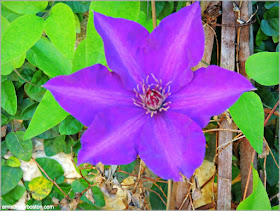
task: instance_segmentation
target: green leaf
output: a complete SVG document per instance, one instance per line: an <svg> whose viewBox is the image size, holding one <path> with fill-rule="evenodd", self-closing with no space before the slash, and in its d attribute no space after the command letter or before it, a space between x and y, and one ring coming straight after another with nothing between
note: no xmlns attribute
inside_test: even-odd
<svg viewBox="0 0 280 211"><path fill-rule="evenodd" d="M257 46L260 46L265 39L266 41L269 37L265 34L262 32L261 28L260 27L259 29L256 36L255 42Z"/></svg>
<svg viewBox="0 0 280 211"><path fill-rule="evenodd" d="M75 180L71 185L72 188L74 193L78 192L79 193L80 193L89 186L87 182L83 179L78 179L80 180ZM85 192L81 198L81 200L93 205L93 204L90 200L85 197Z"/></svg>
<svg viewBox="0 0 280 211"><path fill-rule="evenodd" d="M235 104L229 108L230 113L234 121L249 141L251 145L256 151L257 153L261 154L262 152L264 132L264 113L262 103L259 96L253 92L245 92L241 96Z"/></svg>
<svg viewBox="0 0 280 211"><path fill-rule="evenodd" d="M64 119L61 123L59 127L59 131L61 135L72 135L77 133L83 128L83 124L81 123L76 119L72 116L70 115Z"/></svg>
<svg viewBox="0 0 280 211"><path fill-rule="evenodd" d="M264 19L261 22L261 28L264 33L269 36L278 36L279 34L279 7L272 7L272 8L266 11L263 16Z"/></svg>
<svg viewBox="0 0 280 211"><path fill-rule="evenodd" d="M89 10L90 2L91 1L61 1L66 4L72 9L74 13L83 13L88 11Z"/></svg>
<svg viewBox="0 0 280 211"><path fill-rule="evenodd" d="M7 80L1 83L1 107L5 110L10 114L13 115L16 113L17 109L17 98L15 90L15 88L12 82L8 80Z"/></svg>
<svg viewBox="0 0 280 211"><path fill-rule="evenodd" d="M26 57L26 53L24 53L24 54L17 57L13 59L6 63L2 63L1 66L1 75L9 75L14 69L19 68L23 65Z"/></svg>
<svg viewBox="0 0 280 211"><path fill-rule="evenodd" d="M71 136L67 136L65 142L65 146L63 150L64 153L67 154L71 153L72 147L75 143L75 142Z"/></svg>
<svg viewBox="0 0 280 211"><path fill-rule="evenodd" d="M54 45L45 38L41 38L27 53L27 60L31 63L36 66L44 72L45 74L51 76L49 77L54 77L60 75L66 75L71 73L72 66L71 65L71 61L66 58Z"/></svg>
<svg viewBox="0 0 280 211"><path fill-rule="evenodd" d="M133 170L135 166L136 162L134 161L129 164L125 165L120 165L121 170L126 172L131 173ZM121 172L118 172L117 174L117 178L120 183L126 178L130 175L126 174L125 174Z"/></svg>
<svg viewBox="0 0 280 211"><path fill-rule="evenodd" d="M32 103L32 104L27 106L27 107L23 109L21 115L22 119L27 120L31 119L33 115L34 114L37 107L39 103Z"/></svg>
<svg viewBox="0 0 280 211"><path fill-rule="evenodd" d="M75 18L73 13L70 7L63 3L57 3L52 8L49 16L45 22L45 31L47 35L55 46L70 60L73 58L76 38L76 29Z"/></svg>
<svg viewBox="0 0 280 211"><path fill-rule="evenodd" d="M151 206L153 210L165 210L166 208L165 204L162 202L158 195L153 192L150 192L150 200ZM163 199L165 199L165 197L158 187L154 185L153 185L151 189L158 193L162 198ZM160 186L162 188L166 195L167 195L167 191L168 185L165 183L157 183L159 187Z"/></svg>
<svg viewBox="0 0 280 211"><path fill-rule="evenodd" d="M261 28L264 33L269 36L278 36L279 34L279 19L277 18L272 18L268 20L263 19L261 22Z"/></svg>
<svg viewBox="0 0 280 211"><path fill-rule="evenodd" d="M10 167L6 165L2 165L1 168L1 196L7 193L17 186L18 183L21 179L23 175L23 173L20 167L15 167L17 168Z"/></svg>
<svg viewBox="0 0 280 211"><path fill-rule="evenodd" d="M7 165L11 167L20 167L20 161L18 160L19 159L13 156L10 156L8 160L6 162Z"/></svg>
<svg viewBox="0 0 280 211"><path fill-rule="evenodd" d="M96 2L92 2L90 6L90 9L92 9L96 12L101 13L105 15L117 18L122 18L131 20L135 20L138 18L140 10L140 2L134 1L136 2L126 1L109 1L105 2L95 1Z"/></svg>
<svg viewBox="0 0 280 211"><path fill-rule="evenodd" d="M275 205L277 206L272 207L272 210L279 210L279 205Z"/></svg>
<svg viewBox="0 0 280 211"><path fill-rule="evenodd" d="M87 47L86 49L87 44L86 37L85 39L81 41L76 49L73 59L73 63L72 72L73 73L84 68L88 67L90 65L88 65L86 53L87 53Z"/></svg>
<svg viewBox="0 0 280 211"><path fill-rule="evenodd" d="M1 113L1 126L5 125L6 124L10 121L10 118L6 115Z"/></svg>
<svg viewBox="0 0 280 211"><path fill-rule="evenodd" d="M14 21L16 19L22 15L16 13L11 10L10 10L2 4L1 5L1 14L10 22Z"/></svg>
<svg viewBox="0 0 280 211"><path fill-rule="evenodd" d="M10 23L5 17L1 15L1 40L3 36L3 35L7 29L9 27Z"/></svg>
<svg viewBox="0 0 280 211"><path fill-rule="evenodd" d="M33 15L25 15L18 18L9 25L3 36L1 40L1 64L9 61L22 55L38 41L42 34L44 27L43 23L44 23L43 19L37 16Z"/></svg>
<svg viewBox="0 0 280 211"><path fill-rule="evenodd" d="M272 18L279 18L279 7L274 7L266 11L265 12L263 16L264 19L268 20Z"/></svg>
<svg viewBox="0 0 280 211"><path fill-rule="evenodd" d="M42 201L38 201L33 199L32 197L31 199L27 201L26 205L29 205L30 206L25 209L28 210L41 210L37 208L37 209L34 207L41 207L42 205Z"/></svg>
<svg viewBox="0 0 280 211"><path fill-rule="evenodd" d="M140 13L136 21L137 22L147 29L150 33L153 31L153 20L151 19L148 20L146 14L144 12L140 11ZM161 21L157 20L157 24L159 24L159 22Z"/></svg>
<svg viewBox="0 0 280 211"><path fill-rule="evenodd" d="M2 141L1 144L1 157L5 157L4 156L8 151L7 144L6 146L6 141Z"/></svg>
<svg viewBox="0 0 280 211"><path fill-rule="evenodd" d="M18 132L13 132L9 133L6 137L6 143L8 148L11 152L14 155L21 160L28 161L31 159L33 149L33 145L31 140L23 140L24 132L22 131L16 131Z"/></svg>
<svg viewBox="0 0 280 211"><path fill-rule="evenodd" d="M48 3L48 1L2 1L2 4L9 9L17 13L22 14L35 14L43 10L47 7Z"/></svg>
<svg viewBox="0 0 280 211"><path fill-rule="evenodd" d="M93 195L95 201L94 205L97 205L95 206L101 207L105 206L105 201L103 193L100 189L99 187L95 186L93 187L91 187Z"/></svg>
<svg viewBox="0 0 280 211"><path fill-rule="evenodd" d="M245 66L246 72L248 76L256 81L261 85L270 86L279 84L279 52L260 52L262 53L257 53L250 56L247 60L245 64Z"/></svg>
<svg viewBox="0 0 280 211"><path fill-rule="evenodd" d="M275 162L271 154L271 152L267 157L266 171L267 173L267 182L268 182L270 186L272 186L276 185L279 181L279 170L275 163ZM273 149L271 149L276 160L277 161L279 166L279 154Z"/></svg>
<svg viewBox="0 0 280 211"><path fill-rule="evenodd" d="M55 180L61 176L63 176L64 172L61 166L56 160L48 158L37 158L36 160L38 163L45 171L51 179ZM47 178L43 172L42 174Z"/></svg>
<svg viewBox="0 0 280 211"><path fill-rule="evenodd" d="M80 21L77 15L78 14L74 14L75 18L75 23L76 33L81 33L81 30Z"/></svg>
<svg viewBox="0 0 280 211"><path fill-rule="evenodd" d="M273 7L279 7L279 2L278 1L276 2L271 2L267 1L267 3L266 1L264 7L267 9L269 9Z"/></svg>
<svg viewBox="0 0 280 211"><path fill-rule="evenodd" d="M19 120L23 119L22 115L21 115L23 110L34 103L30 98L26 98L22 100L20 100L20 104L19 102L18 107L16 114L12 117L16 119L21 119Z"/></svg>
<svg viewBox="0 0 280 211"><path fill-rule="evenodd" d="M66 146L65 143L65 136L59 136L53 139L50 139L44 140L44 149L45 153L47 156L51 156L55 155L64 150Z"/></svg>
<svg viewBox="0 0 280 211"><path fill-rule="evenodd" d="M269 199L266 191L261 180L258 175L258 172L253 168L252 167L253 173L253 191L251 195L241 202L237 208L237 210L271 210L271 207Z"/></svg>
<svg viewBox="0 0 280 211"><path fill-rule="evenodd" d="M62 121L69 114L61 108L52 95L48 90L43 97L35 112L31 121L25 133L24 138L26 140L38 135L44 132L53 127Z"/></svg>
<svg viewBox="0 0 280 211"><path fill-rule="evenodd" d="M40 102L43 96L46 91L43 87L38 87L28 84L27 82L24 87L25 93L32 99L36 101ZM33 76L31 82L32 83L37 85L40 86L46 83L49 79L46 75L44 75L42 71L38 70Z"/></svg>
<svg viewBox="0 0 280 211"><path fill-rule="evenodd" d="M1 196L5 201L6 202L11 205L14 205L23 195L25 191L26 190L24 186L18 185L16 187L9 192Z"/></svg>
<svg viewBox="0 0 280 211"><path fill-rule="evenodd" d="M36 200L41 200L48 196L51 191L53 186L52 182L51 182L42 176L38 177L37 177L31 180L28 186L32 194L32 197Z"/></svg>

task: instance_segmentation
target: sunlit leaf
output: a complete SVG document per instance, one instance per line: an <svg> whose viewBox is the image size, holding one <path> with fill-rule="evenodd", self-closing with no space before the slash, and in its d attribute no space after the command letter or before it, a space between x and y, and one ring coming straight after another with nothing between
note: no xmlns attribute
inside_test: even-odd
<svg viewBox="0 0 280 211"><path fill-rule="evenodd" d="M15 90L15 88L12 82L8 80L7 80L1 83L1 107L6 110L9 114L13 115L16 113L17 109L17 98Z"/></svg>
<svg viewBox="0 0 280 211"><path fill-rule="evenodd" d="M41 200L48 196L52 189L53 185L54 184L42 176L38 177L37 177L31 180L28 186L32 194L32 197L36 200Z"/></svg>
<svg viewBox="0 0 280 211"><path fill-rule="evenodd" d="M49 16L45 22L45 31L47 35L52 42L66 57L67 58L71 60L73 57L76 38L76 29L75 18L73 13L70 7L63 3L54 4L56 5L52 7L52 8Z"/></svg>
<svg viewBox="0 0 280 211"><path fill-rule="evenodd" d="M246 72L248 76L256 81L260 84L267 86L270 86L279 84L279 52L260 52L262 53L258 53L254 54L248 58L245 64L245 66Z"/></svg>
<svg viewBox="0 0 280 211"><path fill-rule="evenodd" d="M62 121L69 114L61 108L52 95L48 90L43 97L35 112L31 121L25 133L24 138L26 140L38 135L44 132L53 127Z"/></svg>
<svg viewBox="0 0 280 211"><path fill-rule="evenodd" d="M248 93L243 93L239 99L229 110L232 117L234 121L249 141L253 148L260 154L262 153L263 142L264 130L264 113L262 103L259 97L256 93L252 92L246 92Z"/></svg>
<svg viewBox="0 0 280 211"><path fill-rule="evenodd" d="M9 61L22 55L38 41L42 34L44 26L43 25L44 22L42 18L34 15L25 15L18 18L9 25L2 37L1 42L1 64Z"/></svg>
<svg viewBox="0 0 280 211"><path fill-rule="evenodd" d="M271 210L271 207L269 199L266 191L261 180L258 175L258 172L253 168L252 167L253 173L253 191L251 195L241 202L237 208L237 210Z"/></svg>
<svg viewBox="0 0 280 211"><path fill-rule="evenodd" d="M6 160L6 164L11 167L19 167L20 166L20 162L19 159L14 156L10 156L8 160Z"/></svg>
<svg viewBox="0 0 280 211"><path fill-rule="evenodd" d="M22 14L35 14L43 10L47 7L48 3L48 1L2 1L2 4L9 9L17 13Z"/></svg>
<svg viewBox="0 0 280 211"><path fill-rule="evenodd" d="M64 56L51 42L44 38L41 38L27 53L27 60L31 63L36 66L40 69L47 75L51 77L54 77L60 75L65 75L70 74L72 68L71 65L71 61Z"/></svg>

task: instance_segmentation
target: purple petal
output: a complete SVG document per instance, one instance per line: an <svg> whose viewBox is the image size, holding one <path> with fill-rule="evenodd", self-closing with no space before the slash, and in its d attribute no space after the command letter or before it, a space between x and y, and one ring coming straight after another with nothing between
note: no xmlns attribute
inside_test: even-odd
<svg viewBox="0 0 280 211"><path fill-rule="evenodd" d="M78 157L78 164L87 163L96 164L100 162L107 165L116 165L129 164L137 158L137 152L136 148L138 139L137 137L141 130L143 126L149 117L143 109L136 108L122 109L115 107L107 110L107 111L98 113L95 119L87 130L83 135L81 139L82 148L79 152Z"/></svg>
<svg viewBox="0 0 280 211"><path fill-rule="evenodd" d="M126 91L123 87L119 76L115 73L109 72L107 68L101 65L95 65L81 70L73 74L65 76L59 76L51 79L43 86L50 91L61 106L63 108L85 125L88 126L92 123L96 113L106 108L114 106L127 107L134 106L132 98L134 93Z"/></svg>
<svg viewBox="0 0 280 211"><path fill-rule="evenodd" d="M171 102L170 110L186 114L198 124L202 127L205 127L208 123L211 116L217 115L222 113L238 100L242 93L254 89L250 81L240 74L232 71L227 70L217 66L212 65L206 68L202 68L196 71L195 70L195 75L191 83L177 93L173 93L169 98Z"/></svg>
<svg viewBox="0 0 280 211"><path fill-rule="evenodd" d="M205 138L201 128L193 121L185 115L168 111L154 116L143 128L141 135L141 140L139 144L139 155L150 169L156 174L164 179L172 179L175 181L181 180L180 172L188 178L190 178L196 169L202 164L205 152Z"/></svg>
<svg viewBox="0 0 280 211"><path fill-rule="evenodd" d="M172 92L188 84L193 77L193 73L190 68L198 64L201 59L202 59L204 50L204 32L201 17L201 12L199 2L195 2L191 6L185 7L175 13L168 16L161 21L159 25L146 40L146 45L140 54L139 59L142 59L141 63L145 64L145 69L147 74L152 73L159 79L162 79L164 84L172 80Z"/></svg>
<svg viewBox="0 0 280 211"><path fill-rule="evenodd" d="M142 71L136 54L137 48L149 34L147 30L139 24L135 22L119 18L113 18L94 12L94 21L95 27L98 32L101 36L104 43L105 53L108 65L114 72L118 73L126 86L132 89L136 87L136 84L144 78L145 78L144 72Z"/></svg>

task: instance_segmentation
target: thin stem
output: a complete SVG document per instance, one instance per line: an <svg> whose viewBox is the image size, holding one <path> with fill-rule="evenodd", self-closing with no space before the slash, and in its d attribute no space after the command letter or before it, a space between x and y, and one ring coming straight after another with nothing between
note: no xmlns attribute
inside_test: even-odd
<svg viewBox="0 0 280 211"><path fill-rule="evenodd" d="M150 177L143 176L141 177L150 181L153 181L163 183L169 183L166 181L164 181L159 178L156 178L154 179ZM120 170L115 171L118 172L122 173L135 177L137 177L137 175L130 173Z"/></svg>
<svg viewBox="0 0 280 211"><path fill-rule="evenodd" d="M80 168L79 169L80 175L81 175L83 179L87 182L90 187L91 184L90 183L83 175Z"/></svg>
<svg viewBox="0 0 280 211"><path fill-rule="evenodd" d="M266 171L266 162L267 156L264 157L264 162L263 166L264 170L264 181L263 182L265 190L266 188L266 182L267 178Z"/></svg>
<svg viewBox="0 0 280 211"><path fill-rule="evenodd" d="M271 150L266 140L265 141L265 137L264 139L266 144L268 148L275 163L279 170L279 166L274 156L274 155Z"/></svg>
<svg viewBox="0 0 280 211"><path fill-rule="evenodd" d="M210 66L210 64L209 64L203 60L200 61L207 66Z"/></svg>
<svg viewBox="0 0 280 211"><path fill-rule="evenodd" d="M145 189L149 191L149 192L153 192L154 193L160 198L162 202L166 205L166 203L160 195L160 194L153 190L149 188L145 187L142 187Z"/></svg>
<svg viewBox="0 0 280 211"><path fill-rule="evenodd" d="M156 12L155 1L151 1L152 13L153 27L155 29L157 25Z"/></svg>
<svg viewBox="0 0 280 211"><path fill-rule="evenodd" d="M52 180L45 171L33 157L32 159L40 169L52 183L65 195L65 197L69 198L68 197L68 195L60 188L56 182L57 181Z"/></svg>
<svg viewBox="0 0 280 211"><path fill-rule="evenodd" d="M270 118L275 111L277 107L279 104L279 99L273 108L270 112L268 116L267 117L264 122L264 126L266 126L267 123Z"/></svg>
<svg viewBox="0 0 280 211"><path fill-rule="evenodd" d="M255 154L255 149L252 154L251 161L251 163L247 179L244 193L243 197L243 201L246 197L246 196L248 188L250 178L252 170L252 165L254 160Z"/></svg>

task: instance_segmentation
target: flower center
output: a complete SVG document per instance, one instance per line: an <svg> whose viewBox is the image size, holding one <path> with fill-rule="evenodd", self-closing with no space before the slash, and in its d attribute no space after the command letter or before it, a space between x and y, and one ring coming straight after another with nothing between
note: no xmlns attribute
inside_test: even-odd
<svg viewBox="0 0 280 211"><path fill-rule="evenodd" d="M156 83L153 83L149 84L149 74L147 77L145 82L144 80L137 85L137 89L134 89L134 90L136 94L136 99L133 98L133 101L136 106L144 108L146 110L146 114L151 114L151 117L158 112L167 111L170 106L171 102L166 102L167 97L171 95L170 90L170 86L171 81L169 82L164 86L162 84L162 80L157 80L153 74L151 74L155 82Z"/></svg>

